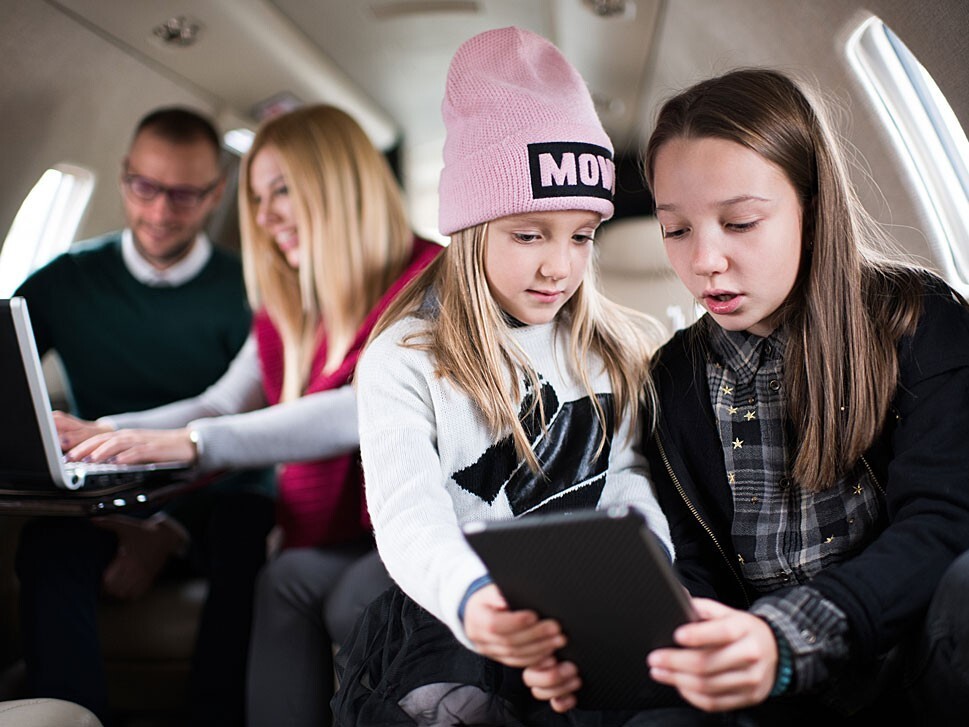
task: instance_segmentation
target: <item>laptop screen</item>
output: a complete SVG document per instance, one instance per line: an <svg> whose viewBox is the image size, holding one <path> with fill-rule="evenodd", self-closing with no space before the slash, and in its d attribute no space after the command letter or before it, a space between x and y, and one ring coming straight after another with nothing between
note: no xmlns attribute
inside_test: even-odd
<svg viewBox="0 0 969 727"><path fill-rule="evenodd" d="M34 340L26 303L22 298L0 299L0 511L10 508L22 513L65 514L100 514L141 508L162 502L178 493L191 489L197 477L189 462L150 463L134 465L78 464L76 469L66 471L52 417L44 374ZM84 492L70 492L78 498L60 497L64 490Z"/></svg>
<svg viewBox="0 0 969 727"><path fill-rule="evenodd" d="M46 390L39 367L25 302L20 298L8 300L0 300L0 433L0 482L15 482L19 484L37 483L38 487L50 488L51 470L44 444L45 431L40 422L50 416ZM56 447L56 441L50 441L49 445ZM60 457L58 452L52 456Z"/></svg>

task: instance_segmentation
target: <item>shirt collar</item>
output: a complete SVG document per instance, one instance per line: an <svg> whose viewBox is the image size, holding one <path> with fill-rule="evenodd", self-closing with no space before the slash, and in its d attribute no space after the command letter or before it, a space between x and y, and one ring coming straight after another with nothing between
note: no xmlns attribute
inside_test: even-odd
<svg viewBox="0 0 969 727"><path fill-rule="evenodd" d="M132 276L142 284L152 287L177 287L187 282L200 273L207 263L212 253L212 245L205 232L199 232L191 249L185 257L166 269L160 270L151 265L138 251L134 243L132 231L126 227L122 234L122 243L121 247L124 264Z"/></svg>
<svg viewBox="0 0 969 727"><path fill-rule="evenodd" d="M742 331L727 331L712 321L708 323L711 351L723 366L733 371L740 382L751 379L765 362L771 360L782 360L787 337L783 328L779 328L766 337L762 337Z"/></svg>

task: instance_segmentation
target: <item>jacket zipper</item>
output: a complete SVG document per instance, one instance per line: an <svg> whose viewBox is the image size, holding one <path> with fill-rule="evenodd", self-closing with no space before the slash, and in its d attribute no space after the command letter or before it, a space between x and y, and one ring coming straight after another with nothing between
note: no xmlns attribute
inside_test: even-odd
<svg viewBox="0 0 969 727"><path fill-rule="evenodd" d="M743 582L710 527L706 524L685 492L674 471L665 452L665 449L657 433L653 434L659 449L660 454L668 474L677 490L681 498L699 524L708 535L723 558L730 572L737 582L748 606L750 602Z"/></svg>
<svg viewBox="0 0 969 727"><path fill-rule="evenodd" d="M866 469L872 482L876 488L881 494L884 497L886 494L884 490L880 484L872 468L866 458L862 455L861 461Z"/></svg>

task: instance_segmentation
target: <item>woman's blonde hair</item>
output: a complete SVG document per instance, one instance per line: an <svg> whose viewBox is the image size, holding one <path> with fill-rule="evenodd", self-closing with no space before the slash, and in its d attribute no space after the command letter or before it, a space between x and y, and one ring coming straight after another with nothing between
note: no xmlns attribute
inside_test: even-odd
<svg viewBox="0 0 969 727"><path fill-rule="evenodd" d="M264 308L281 335L284 346L283 402L300 397L314 372L310 371L317 347L325 331L327 351L323 371L335 371L346 356L364 318L406 266L412 253L413 242L399 188L388 163L353 118L339 109L322 104L301 108L268 121L259 129L241 167L239 193L240 219L245 280L252 309ZM249 181L253 159L264 149L271 149L277 156L295 215L299 241L299 268L293 270L270 235L256 222L257 211Z"/></svg>
<svg viewBox="0 0 969 727"><path fill-rule="evenodd" d="M834 486L843 474L856 465L883 428L897 383L898 367L896 348L899 338L913 330L921 309L920 297L924 270L903 261L888 237L869 215L854 192L842 150L820 99L786 75L770 69L742 69L699 83L669 100L661 109L645 153L645 175L652 188L657 152L672 139L720 138L740 144L777 166L796 190L802 207L802 259L797 282L779 314L790 335L785 352L786 405L798 439L792 474L807 489L818 490Z"/></svg>
<svg viewBox="0 0 969 727"><path fill-rule="evenodd" d="M521 403L520 377L523 373L533 391L541 391L537 373L528 358L509 335L513 325L495 301L486 278L485 267L488 225L484 223L452 234L450 244L422 274L413 280L390 306L375 326L374 337L394 322L409 315L422 315L427 294L433 294L432 321L424 335L403 343L427 351L434 357L437 375L449 379L476 403L496 439L510 430L518 453L535 473L541 470L519 416ZM582 284L560 312L558 320L568 327L570 339L570 369L587 391L603 431L598 454L603 450L608 431L618 431L624 419L630 422L630 435L634 435L643 398L654 401L649 365L652 354L665 335L663 329L653 318L623 307L605 298L598 290L595 257L590 258ZM598 356L609 376L615 401L610 422L593 389L592 378L600 372L590 370L590 353ZM544 428L547 419L540 396L532 403Z"/></svg>

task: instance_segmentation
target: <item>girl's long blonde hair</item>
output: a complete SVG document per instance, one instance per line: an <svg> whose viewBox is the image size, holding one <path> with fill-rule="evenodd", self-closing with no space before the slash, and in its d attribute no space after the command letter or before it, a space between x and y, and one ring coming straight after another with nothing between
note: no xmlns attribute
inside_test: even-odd
<svg viewBox="0 0 969 727"><path fill-rule="evenodd" d="M525 354L509 336L511 325L491 294L485 273L487 223L453 234L449 245L430 266L409 284L385 312L372 332L374 337L397 320L420 312L429 291L436 297L432 323L420 338L403 343L428 351L434 357L437 374L450 380L476 403L496 439L510 430L518 453L535 473L541 469L519 417L521 399L520 378L523 373L534 391L541 390L537 373ZM583 385L593 403L603 431L599 452L605 444L608 430L618 431L624 419L631 422L630 435L635 432L642 400L654 401L649 368L650 357L665 335L661 326L652 318L609 301L598 291L595 258L590 259L582 284L557 316L570 335L570 369ZM608 422L590 381L599 371L590 371L590 353L599 356L610 379L615 403L612 422ZM539 396L534 403L544 427L547 418Z"/></svg>
<svg viewBox="0 0 969 727"><path fill-rule="evenodd" d="M662 107L645 153L645 175L652 188L656 155L662 146L672 139L717 138L735 142L754 151L781 169L798 194L802 208L802 260L797 282L780 312L789 333L784 362L788 414L798 438L793 466L794 479L806 489L819 490L834 486L842 475L857 464L884 426L898 380L897 343L902 336L913 331L920 312L924 270L903 260L888 237L866 211L856 196L841 149L821 100L781 72L757 68L739 70L700 83L675 96Z"/></svg>
<svg viewBox="0 0 969 727"><path fill-rule="evenodd" d="M332 106L318 105L301 108L268 121L259 129L241 167L239 191L240 220L245 280L252 309L264 308L281 335L284 346L283 402L300 397L313 374L311 366L322 335L326 337L327 353L323 371L335 371L346 356L363 319L407 265L414 246L399 188L388 163L350 115ZM264 148L270 148L277 154L295 214L299 240L299 270L291 267L272 238L258 225L249 180L253 158Z"/></svg>

